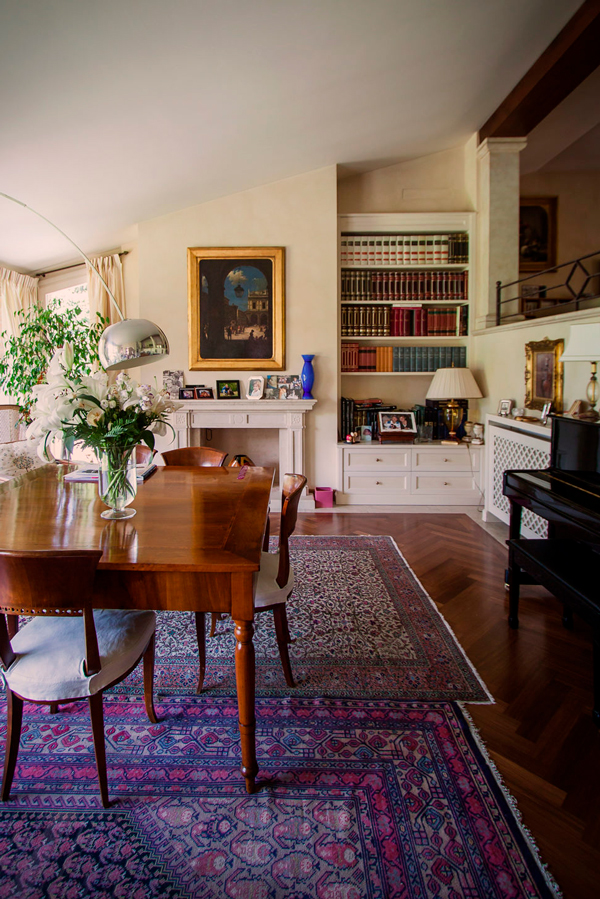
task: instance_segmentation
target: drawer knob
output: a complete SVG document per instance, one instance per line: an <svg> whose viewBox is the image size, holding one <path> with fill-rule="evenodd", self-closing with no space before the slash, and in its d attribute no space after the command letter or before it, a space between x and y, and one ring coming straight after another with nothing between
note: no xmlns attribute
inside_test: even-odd
<svg viewBox="0 0 600 899"><path fill-rule="evenodd" d="M377 459L374 461L378 462L382 462L383 460L379 458L375 458Z"/></svg>
<svg viewBox="0 0 600 899"><path fill-rule="evenodd" d="M382 485L382 482L378 481L376 481L376 485Z"/></svg>
<svg viewBox="0 0 600 899"><path fill-rule="evenodd" d="M446 463L450 462L450 460L446 458L445 457L443 461Z"/></svg>
<svg viewBox="0 0 600 899"><path fill-rule="evenodd" d="M448 482L444 482L443 486L449 486L449 483Z"/></svg>

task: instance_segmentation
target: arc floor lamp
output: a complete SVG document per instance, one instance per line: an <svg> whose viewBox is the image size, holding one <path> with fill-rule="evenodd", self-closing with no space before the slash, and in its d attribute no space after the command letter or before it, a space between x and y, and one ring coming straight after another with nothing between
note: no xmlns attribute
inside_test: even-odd
<svg viewBox="0 0 600 899"><path fill-rule="evenodd" d="M43 215L21 201L0 191L0 196L25 208L43 220L63 236L89 264L103 285L113 306L121 320L107 327L100 338L98 352L101 363L106 371L125 369L151 363L169 354L169 344L164 332L154 323L146 319L126 319L120 309L115 298L105 280L86 253L61 229Z"/></svg>

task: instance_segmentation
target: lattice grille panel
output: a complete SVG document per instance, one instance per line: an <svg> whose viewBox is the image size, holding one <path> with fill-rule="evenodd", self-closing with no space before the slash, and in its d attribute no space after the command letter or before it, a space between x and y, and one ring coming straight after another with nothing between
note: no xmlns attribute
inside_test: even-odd
<svg viewBox="0 0 600 899"><path fill-rule="evenodd" d="M493 481L493 505L508 516L510 512L510 505L508 499L502 493L504 470L524 470L543 469L549 467L550 457L550 451L519 442L513 438L494 433L493 438L493 458L494 462ZM547 522L528 510L523 510L522 525L542 538L547 537Z"/></svg>

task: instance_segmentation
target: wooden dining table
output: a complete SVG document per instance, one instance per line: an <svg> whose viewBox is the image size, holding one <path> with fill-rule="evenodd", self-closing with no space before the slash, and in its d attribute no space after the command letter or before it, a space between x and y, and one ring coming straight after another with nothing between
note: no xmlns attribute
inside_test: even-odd
<svg viewBox="0 0 600 899"><path fill-rule="evenodd" d="M99 515L106 507L98 498L97 484L65 481L64 475L76 466L49 464L0 487L0 548L14 550L100 548L103 552L95 578L95 607L230 613L235 624L235 664L241 746L241 770L249 793L253 792L258 769L255 744L255 668L253 634L255 573L259 570L274 471L269 468L207 468L161 467L139 487L132 505L137 515L127 520L107 521Z"/></svg>

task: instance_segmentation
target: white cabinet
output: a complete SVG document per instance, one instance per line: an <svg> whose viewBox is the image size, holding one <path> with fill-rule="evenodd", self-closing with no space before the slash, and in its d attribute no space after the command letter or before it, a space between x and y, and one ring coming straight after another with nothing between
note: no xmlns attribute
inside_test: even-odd
<svg viewBox="0 0 600 899"><path fill-rule="evenodd" d="M383 444L339 444L340 455L341 482L338 486L337 504L408 505L477 505L481 500L483 446L445 446L434 444L387 445Z"/></svg>

